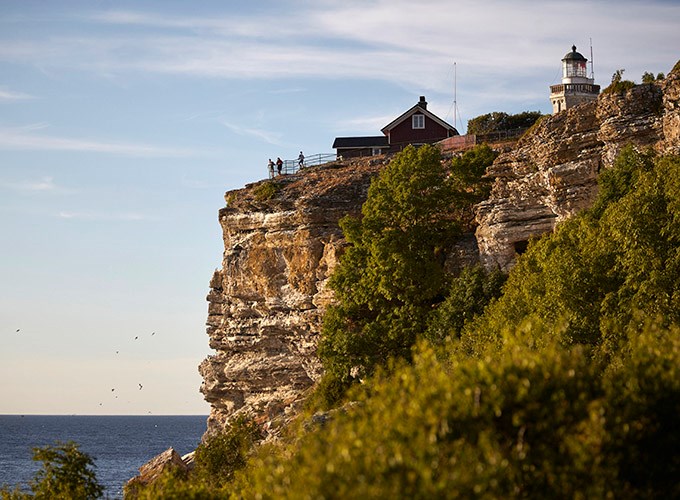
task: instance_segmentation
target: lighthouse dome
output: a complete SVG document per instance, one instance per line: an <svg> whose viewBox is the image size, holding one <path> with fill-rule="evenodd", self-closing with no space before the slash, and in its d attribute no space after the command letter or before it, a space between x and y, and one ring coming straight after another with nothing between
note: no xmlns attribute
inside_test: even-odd
<svg viewBox="0 0 680 500"><path fill-rule="evenodd" d="M574 44L572 47L572 51L567 53L562 60L563 61L582 61L584 62L588 60L580 53L576 51L576 47Z"/></svg>

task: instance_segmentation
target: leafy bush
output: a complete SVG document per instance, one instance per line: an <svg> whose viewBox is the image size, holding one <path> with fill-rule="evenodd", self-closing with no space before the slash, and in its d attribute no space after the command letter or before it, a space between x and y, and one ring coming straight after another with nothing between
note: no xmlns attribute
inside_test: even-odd
<svg viewBox="0 0 680 500"><path fill-rule="evenodd" d="M603 94L614 93L622 93L627 91L631 89L635 86L635 82L628 80L623 80L623 74L625 71L624 69L616 70L612 77L610 85L605 88L602 92Z"/></svg>
<svg viewBox="0 0 680 500"><path fill-rule="evenodd" d="M369 381L358 396L359 403L292 444L267 448L239 476L240 495L247 498L545 498L676 498L679 492L677 480L680 464L676 453L680 429L675 423L680 406L680 331L650 325L638 332L630 331L631 342L609 368L594 361L582 346L564 347L551 339L551 331L531 321L504 333L502 347L491 356L467 358L453 348L445 359L426 346L421 345L411 365L402 363Z"/></svg>
<svg viewBox="0 0 680 500"><path fill-rule="evenodd" d="M507 277L499 271L486 272L480 265L464 269L460 276L453 279L446 299L436 310L432 315L425 337L436 343L448 337L458 338L466 324L482 313L489 303L501 295L501 288Z"/></svg>
<svg viewBox="0 0 680 500"><path fill-rule="evenodd" d="M504 112L493 112L478 116L468 121L467 129L467 133L480 135L531 127L537 120L543 116L539 111L526 111L521 113L512 115Z"/></svg>
<svg viewBox="0 0 680 500"><path fill-rule="evenodd" d="M257 442L262 439L260 427L253 421L244 417L239 417L232 422L224 433L214 435L209 438L196 449L194 467L188 475L172 469L163 473L160 478L145 486L137 487L132 491L126 491L126 498L133 498L137 500L155 500L159 499L172 500L203 500L228 498L232 490L231 485L235 472L244 467L248 456Z"/></svg>
<svg viewBox="0 0 680 500"><path fill-rule="evenodd" d="M78 445L73 442L69 442L33 449L33 460L42 462L42 468L38 470L30 483L32 495L21 491L17 488L11 490L5 486L0 490L0 494L3 499L18 499L32 498L48 500L56 499L73 500L100 498L105 490L96 478L94 462L90 456L80 451Z"/></svg>
<svg viewBox="0 0 680 500"><path fill-rule="evenodd" d="M254 196L257 201L265 201L271 199L279 192L281 188L280 184L274 181L265 181L255 187L253 191Z"/></svg>

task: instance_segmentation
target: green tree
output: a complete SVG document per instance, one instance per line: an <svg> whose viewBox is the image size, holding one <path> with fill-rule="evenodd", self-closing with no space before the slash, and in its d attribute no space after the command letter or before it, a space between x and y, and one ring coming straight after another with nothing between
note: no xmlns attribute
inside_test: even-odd
<svg viewBox="0 0 680 500"><path fill-rule="evenodd" d="M97 498L103 496L104 488L98 481L94 470L95 466L91 456L79 450L77 443L69 442L33 449L33 460L42 462L42 468L38 470L30 483L32 495L22 492L18 489L10 490L5 487L0 491L2 498L15 499L33 498L48 500L83 500Z"/></svg>
<svg viewBox="0 0 680 500"><path fill-rule="evenodd" d="M617 344L624 339L627 325L639 323L636 311L660 317L664 324L680 324L680 185L680 157L654 159L629 148L621 154L614 167L600 176L600 194L593 208L561 224L554 233L541 238L519 259L504 289L504 295L487 309L486 314L467 328L462 335L463 342L470 351L483 351L485 344L499 338L503 329L532 317L562 326L554 332L567 344L586 344L596 348L603 356L617 351Z"/></svg>
<svg viewBox="0 0 680 500"><path fill-rule="evenodd" d="M617 69L612 76L610 85L603 90L603 94L610 93L621 93L626 91L634 87L635 83L629 80L623 80L623 73L626 71L623 69Z"/></svg>
<svg viewBox="0 0 680 500"><path fill-rule="evenodd" d="M440 342L448 337L458 338L464 326L481 314L489 303L501 295L501 288L507 277L499 270L487 272L480 266L465 268L459 276L453 279L446 299L436 310L432 316L425 336L435 343Z"/></svg>
<svg viewBox="0 0 680 500"><path fill-rule="evenodd" d="M396 156L372 183L360 219L343 218L341 225L349 246L329 283L336 293L337 305L331 306L326 313L319 350L326 369L343 379L348 379L351 368L357 368L362 375L372 372L376 366L385 364L391 356L408 358L417 335L425 329L426 319L433 303L441 301L446 288L446 277L443 265L446 250L460 233L460 223L452 216L452 210L467 203L465 196L455 190L447 169L441 160L439 150L431 146L416 148L409 146Z"/></svg>
<svg viewBox="0 0 680 500"><path fill-rule="evenodd" d="M655 78L653 74L649 72L644 72L641 80L643 84L648 84L653 83L655 82Z"/></svg>
<svg viewBox="0 0 680 500"><path fill-rule="evenodd" d="M480 135L498 132L531 127L543 115L538 111L525 111L514 115L503 112L493 112L478 116L468 121L467 129L467 133Z"/></svg>

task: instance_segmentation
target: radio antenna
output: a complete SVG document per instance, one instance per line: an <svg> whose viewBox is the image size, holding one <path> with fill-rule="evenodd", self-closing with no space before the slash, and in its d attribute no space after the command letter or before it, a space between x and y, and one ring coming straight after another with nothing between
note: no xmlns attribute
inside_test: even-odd
<svg viewBox="0 0 680 500"><path fill-rule="evenodd" d="M454 129L457 125L456 121L457 117L456 112L457 104L456 97L457 99L456 92L456 87L457 83L456 81L457 77L456 72L456 62L454 62L454 96L453 109L453 113Z"/></svg>
<svg viewBox="0 0 680 500"><path fill-rule="evenodd" d="M591 65L591 79L595 80L594 79L594 66L593 51L592 38L590 38L590 43L591 61L590 59Z"/></svg>

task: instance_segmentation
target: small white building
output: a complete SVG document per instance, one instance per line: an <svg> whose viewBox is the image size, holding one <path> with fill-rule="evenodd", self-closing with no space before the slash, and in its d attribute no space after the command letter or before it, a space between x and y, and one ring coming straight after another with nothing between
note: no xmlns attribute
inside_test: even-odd
<svg viewBox="0 0 680 500"><path fill-rule="evenodd" d="M585 102L591 101L597 99L600 91L600 86L594 84L594 78L589 78L587 72L587 60L583 55L576 51L576 46L572 46L572 51L566 54L562 60L562 83L550 87L550 98L553 108L553 114Z"/></svg>

